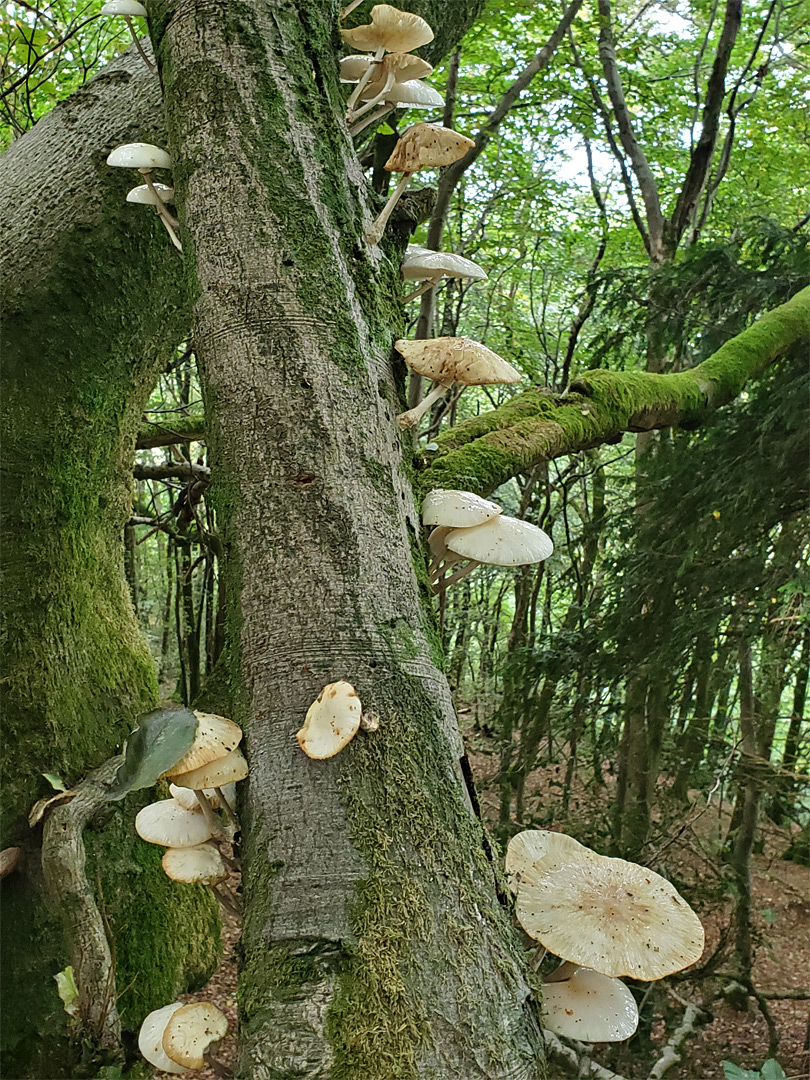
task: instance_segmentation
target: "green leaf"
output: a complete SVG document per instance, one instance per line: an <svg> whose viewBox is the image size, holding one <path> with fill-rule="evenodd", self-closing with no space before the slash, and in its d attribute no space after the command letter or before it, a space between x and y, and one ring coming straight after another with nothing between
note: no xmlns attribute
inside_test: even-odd
<svg viewBox="0 0 810 1080"><path fill-rule="evenodd" d="M178 762L193 744L197 726L197 717L188 709L168 709L164 708L142 715L125 748L125 760L118 770L115 781L108 794L109 801L119 800L132 791L152 786L160 776Z"/></svg>
<svg viewBox="0 0 810 1080"><path fill-rule="evenodd" d="M60 792L65 792L67 789L61 778L57 775L52 773L44 772L42 774L55 791Z"/></svg>
<svg viewBox="0 0 810 1080"><path fill-rule="evenodd" d="M62 971L53 976L57 984L57 989L59 996L63 1003L64 1009L67 1014L75 1017L78 1013L78 990L74 979L74 975L72 966L68 966Z"/></svg>
<svg viewBox="0 0 810 1080"><path fill-rule="evenodd" d="M760 1074L761 1080L786 1080L786 1075L782 1067L776 1059L767 1059L764 1063L760 1070Z"/></svg>
<svg viewBox="0 0 810 1080"><path fill-rule="evenodd" d="M394 130L388 123L382 123L378 129L378 133L383 134L394 134Z"/></svg>

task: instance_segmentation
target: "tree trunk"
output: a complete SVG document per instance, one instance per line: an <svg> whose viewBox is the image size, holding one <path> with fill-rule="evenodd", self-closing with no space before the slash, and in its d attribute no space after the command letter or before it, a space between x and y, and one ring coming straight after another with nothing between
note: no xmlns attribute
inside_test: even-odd
<svg viewBox="0 0 810 1080"><path fill-rule="evenodd" d="M472 814L459 766L462 749L446 682L437 669L439 642L431 613L419 526L394 418L399 402L390 359L391 341L401 327L394 272L361 237L371 215L361 196L367 186L342 124L333 13L325 4L283 2L266 9L235 0L218 8L151 4L169 120L186 260L196 295L195 338L209 412L229 605L229 659L252 772L245 797L245 923L242 943L240 1076L375 1077L534 1077L541 1056L539 1036L508 920L499 903L481 824ZM381 721L378 732L361 734L333 761L310 761L291 738L325 682L347 678ZM454 28L460 35L474 4L455 4Z"/></svg>

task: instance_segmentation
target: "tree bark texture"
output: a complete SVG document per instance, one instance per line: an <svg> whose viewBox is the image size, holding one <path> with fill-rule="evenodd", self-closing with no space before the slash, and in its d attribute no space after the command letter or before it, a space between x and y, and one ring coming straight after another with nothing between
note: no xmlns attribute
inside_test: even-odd
<svg viewBox="0 0 810 1080"><path fill-rule="evenodd" d="M213 492L219 510L229 601L229 656L237 718L244 724L251 774L244 799L246 917L242 943L240 1076L254 1080L293 1076L391 1080L400 1077L530 1078L538 1074L541 1041L508 920L499 902L485 837L471 810L459 765L462 748L446 681L438 669L440 649L429 597L419 523L395 419L405 373L392 365L391 341L401 330L395 251L366 248L361 233L372 217L365 181L341 118L335 9L330 5L282 0L268 8L236 0L227 4L153 3L150 8L165 94L186 263L195 294L195 336L216 460ZM293 735L323 685L348 679L381 727L358 736L334 761L311 761L298 748ZM471 5L453 6L454 32L462 34Z"/></svg>

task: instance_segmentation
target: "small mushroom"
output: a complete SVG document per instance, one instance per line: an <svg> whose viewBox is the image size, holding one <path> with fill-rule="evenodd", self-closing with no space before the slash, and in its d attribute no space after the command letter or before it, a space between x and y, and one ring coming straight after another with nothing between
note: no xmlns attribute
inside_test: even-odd
<svg viewBox="0 0 810 1080"><path fill-rule="evenodd" d="M183 808L172 798L147 805L136 815L135 828L139 836L148 842L167 847L178 848L189 848L203 843L212 836L212 830L204 816Z"/></svg>
<svg viewBox="0 0 810 1080"><path fill-rule="evenodd" d="M556 1034L586 1042L619 1042L630 1038L636 1031L639 1019L638 1008L631 992L621 981L584 967L576 967L559 980L554 978L555 973L543 985L542 1017L544 1026Z"/></svg>
<svg viewBox="0 0 810 1080"><path fill-rule="evenodd" d="M242 740L242 729L232 721L219 715L195 711L198 722L194 740L191 747L174 766L161 775L171 779L181 774L196 770L224 756L237 747Z"/></svg>
<svg viewBox="0 0 810 1080"><path fill-rule="evenodd" d="M218 848L209 843L203 843L192 847L182 848L170 848L164 853L162 864L164 871L171 880L183 883L194 883L212 886L224 881L227 876L227 869Z"/></svg>
<svg viewBox="0 0 810 1080"><path fill-rule="evenodd" d="M137 50L150 72L155 75L157 70L145 53L136 34L132 21L132 17L147 17L146 8L137 0L110 0L101 7L101 15L122 16L127 25Z"/></svg>
<svg viewBox="0 0 810 1080"><path fill-rule="evenodd" d="M201 807L194 790L178 786L172 783L169 787L170 794L180 805L189 810L200 811ZM221 789L207 788L202 791L208 800L215 801L222 800L229 806L233 807L235 803L235 783L230 783Z"/></svg>
<svg viewBox="0 0 810 1080"><path fill-rule="evenodd" d="M407 303L438 285L442 277L447 277L459 279L466 278L473 281L487 281L487 274L478 264L459 255L447 252L429 252L410 255L406 252L401 269L403 280L419 280L423 283L403 299L403 303Z"/></svg>
<svg viewBox="0 0 810 1080"><path fill-rule="evenodd" d="M373 245L379 242L388 219L414 173L423 169L444 167L463 157L474 144L471 140L450 129L437 124L419 123L411 127L401 136L384 166L386 170L403 174L393 193L378 217L366 235L368 242Z"/></svg>
<svg viewBox="0 0 810 1080"><path fill-rule="evenodd" d="M126 201L131 203L149 205L157 207L160 203L165 205L174 201L174 188L160 183L155 183L151 187L147 184L138 186L130 190L127 195Z"/></svg>
<svg viewBox="0 0 810 1080"><path fill-rule="evenodd" d="M421 79L432 73L434 67L422 59L409 53L397 52L385 55L382 60L375 62L366 57L350 56L341 61L340 70L341 81L356 82L361 89L355 88L347 103L347 122L351 122L372 109L381 101L389 101L388 95L395 83L404 83ZM363 104L359 109L355 107L358 100L362 100ZM365 77L366 83L360 85Z"/></svg>
<svg viewBox="0 0 810 1080"><path fill-rule="evenodd" d="M373 6L371 13L371 23L341 31L342 40L349 46L362 52L373 52L374 56L365 73L360 77L357 86L347 102L347 108L350 112L366 84L374 77L376 64L381 61L385 53L407 53L433 40L434 34L428 23L417 15L401 11L387 4Z"/></svg>
<svg viewBox="0 0 810 1080"><path fill-rule="evenodd" d="M148 1013L139 1030L138 1041L139 1052L149 1063L162 1072L179 1075L186 1075L191 1071L173 1061L164 1051L162 1043L163 1036L170 1017L184 1005L180 1002L175 1002Z"/></svg>
<svg viewBox="0 0 810 1080"><path fill-rule="evenodd" d="M505 360L481 344L467 338L440 337L432 339L419 339L412 341L400 339L395 342L395 347L412 370L436 382L436 386L419 405L397 417L398 425L404 429L415 427L435 401L443 397L455 382L467 385L484 385L520 382L520 373Z"/></svg>
<svg viewBox="0 0 810 1080"><path fill-rule="evenodd" d="M379 97L384 103L378 112L370 115L350 128L350 133L353 137L380 119L392 108L411 109L425 109L438 108L444 104L443 98L434 88L419 80L396 81ZM367 111L363 108L354 115L359 116Z"/></svg>
<svg viewBox="0 0 810 1080"><path fill-rule="evenodd" d="M172 1013L164 1030L162 1042L163 1049L171 1060L187 1069L195 1070L204 1068L206 1052L226 1035L228 1028L227 1020L222 1012L212 1004L203 1002L186 1005Z"/></svg>
<svg viewBox="0 0 810 1080"><path fill-rule="evenodd" d="M460 556L471 561L467 565L453 574L445 583L445 588L455 584L482 563L505 566L515 566L544 561L553 553L553 544L550 538L538 527L528 522L502 514L474 527L454 530L445 537L446 547Z"/></svg>
<svg viewBox="0 0 810 1080"><path fill-rule="evenodd" d="M241 750L237 748L210 762L190 771L173 775L173 782L177 787L194 789L195 793L202 794L205 789L220 789L243 779L249 775L248 764Z"/></svg>
<svg viewBox="0 0 810 1080"><path fill-rule="evenodd" d="M144 178L147 187L152 194L154 206L175 247L182 252L182 247L175 231L179 224L166 208L165 203L151 177L152 170L156 168L171 169L172 163L169 154L164 150L152 144L141 143L119 145L108 155L107 164L112 167L136 169ZM141 199L130 200L128 195L128 201L146 201Z"/></svg>
<svg viewBox="0 0 810 1080"><path fill-rule="evenodd" d="M437 488L432 490L424 497L422 505L422 521L424 525L432 525L449 526L453 528L466 528L481 524L502 514L502 508L497 504L474 493L450 489Z"/></svg>
<svg viewBox="0 0 810 1080"><path fill-rule="evenodd" d="M322 760L335 756L352 740L361 726L362 706L354 687L345 680L326 685L307 712L304 724L296 735L300 747L309 758Z"/></svg>

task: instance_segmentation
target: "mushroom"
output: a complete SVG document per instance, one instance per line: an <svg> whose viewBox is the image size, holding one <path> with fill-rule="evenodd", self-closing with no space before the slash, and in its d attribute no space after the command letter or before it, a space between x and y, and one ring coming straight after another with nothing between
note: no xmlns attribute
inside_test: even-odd
<svg viewBox="0 0 810 1080"><path fill-rule="evenodd" d="M431 252L412 254L406 253L401 269L403 280L419 280L423 283L403 299L403 303L407 303L438 285L442 277L465 278L475 281L487 280L487 273L473 261L450 252Z"/></svg>
<svg viewBox="0 0 810 1080"><path fill-rule="evenodd" d="M445 395L455 381L465 385L483 385L520 382L520 373L505 360L481 344L467 338L440 337L432 339L420 339L412 341L400 339L395 342L395 347L412 370L434 381L438 384L419 405L397 417L398 425L404 429L416 426L421 418L439 398Z"/></svg>
<svg viewBox="0 0 810 1080"><path fill-rule="evenodd" d="M163 184L158 183L151 185L141 185L129 190L125 201L132 203L150 205L157 207L160 203L165 205L174 201L174 188Z"/></svg>
<svg viewBox="0 0 810 1080"><path fill-rule="evenodd" d="M214 771L219 782L215 783L205 779L205 767L226 758L241 741L242 731L238 725L225 717L195 711L198 723L195 739L189 751L169 770L161 775L174 779L176 786L194 788L196 797L214 832L219 832L219 825L203 789L208 788L218 788L241 779L248 775L247 763L241 753ZM225 810L236 825L232 810L226 801ZM229 768L233 775L226 775Z"/></svg>
<svg viewBox="0 0 810 1080"><path fill-rule="evenodd" d="M221 795L221 789L230 786L243 779L249 774L248 764L240 749L236 749L206 764L187 772L175 774L172 779L177 787L192 789L214 833L221 833L218 822L205 794L205 789L215 789L221 803L233 825L238 827L238 823L232 806L228 799Z"/></svg>
<svg viewBox="0 0 810 1080"><path fill-rule="evenodd" d="M453 528L466 528L481 524L496 517L502 513L502 507L473 493L451 489L435 488L424 497L422 505L422 521L424 525L432 525L449 526Z"/></svg>
<svg viewBox="0 0 810 1080"><path fill-rule="evenodd" d="M438 107L444 104L442 96L433 88L427 84L418 80L394 82L391 87L380 96L384 103L378 112L372 114L350 128L350 134L354 137L367 127L379 120L393 107L400 108L407 108L426 109ZM363 108L357 112L355 116L359 116L367 110Z"/></svg>
<svg viewBox="0 0 810 1080"><path fill-rule="evenodd" d="M190 1070L173 1061L164 1051L162 1043L163 1036L170 1017L183 1006L181 1002L175 1002L149 1013L144 1020L139 1031L138 1040L138 1048L143 1057L152 1065L162 1072L180 1075L186 1075Z"/></svg>
<svg viewBox="0 0 810 1080"><path fill-rule="evenodd" d="M550 538L538 527L528 522L502 514L474 527L454 530L445 537L446 548L471 561L446 580L445 588L455 584L482 563L505 566L514 566L543 561L553 553L553 544Z"/></svg>
<svg viewBox="0 0 810 1080"><path fill-rule="evenodd" d="M105 15L123 17L127 25L137 50L150 72L156 75L157 69L146 55L135 32L132 22L132 17L147 17L146 8L137 0L109 0L103 5L100 14Z"/></svg>
<svg viewBox="0 0 810 1080"><path fill-rule="evenodd" d="M178 786L170 783L169 790L171 795L180 805L189 810L201 811L201 806L193 789ZM203 790L203 794L210 800L223 803L232 809L235 804L235 783L229 783L220 789L209 788Z"/></svg>
<svg viewBox="0 0 810 1080"><path fill-rule="evenodd" d="M206 841L213 835L213 831L204 816L183 808L173 798L146 805L137 815L135 821L135 829L139 836L148 842L167 847L180 848L194 847Z"/></svg>
<svg viewBox="0 0 810 1080"><path fill-rule="evenodd" d="M434 67L422 59L409 53L400 52L387 54L377 63L365 58L365 65L357 79L347 79L346 81L357 81L359 87L363 78L368 79L359 91L356 87L347 103L346 122L351 122L372 109L381 101L391 101L390 93L395 84L403 84L421 79L432 73ZM341 60L341 78L360 69L360 65L357 61L364 58L358 57L349 57L354 63L345 65ZM354 108L359 98L364 102L360 108ZM431 94L436 94L443 105L443 98L433 90Z"/></svg>
<svg viewBox="0 0 810 1080"><path fill-rule="evenodd" d="M704 930L696 914L668 881L649 869L624 860L602 856L572 840L569 853L557 852L553 859L535 865L536 881L519 884L516 905L517 918L528 934L563 959L613 977L629 976L644 981L654 981L697 962L704 947Z"/></svg>
<svg viewBox="0 0 810 1080"><path fill-rule="evenodd" d="M345 680L326 685L307 712L304 724L296 734L299 745L306 755L313 759L322 760L335 756L348 744L358 731L361 723L362 707L354 687Z"/></svg>
<svg viewBox="0 0 810 1080"><path fill-rule="evenodd" d="M214 845L206 842L192 847L182 848L170 848L164 853L162 864L164 871L171 880L183 883L196 883L209 886L217 885L227 877L227 869L219 851Z"/></svg>
<svg viewBox="0 0 810 1080"><path fill-rule="evenodd" d="M386 170L403 174L395 190L366 236L370 244L378 243L391 212L408 185L410 178L415 172L429 168L439 168L450 164L464 156L473 145L473 141L450 129L437 124L419 123L411 127L401 136L384 166Z"/></svg>
<svg viewBox="0 0 810 1080"><path fill-rule="evenodd" d="M576 840L566 834L542 830L524 830L511 838L508 843L505 861L505 868L510 890L515 894L523 884L535 884L543 872L563 866L570 855L582 846Z"/></svg>
<svg viewBox="0 0 810 1080"><path fill-rule="evenodd" d="M172 163L169 154L164 150L152 144L144 143L133 143L119 145L107 156L107 164L113 167L138 169L153 197L153 204L171 239L173 244L182 253L182 247L175 231L179 224L166 208L165 203L150 176L154 168L171 169ZM128 194L128 201L147 201L143 199L130 199Z"/></svg>
<svg viewBox="0 0 810 1080"><path fill-rule="evenodd" d="M205 1056L210 1047L224 1037L228 1029L227 1020L222 1012L211 1003L199 1002L183 1006L172 1013L164 1030L162 1042L163 1049L171 1060L187 1069L195 1070L200 1069L206 1064Z"/></svg>
<svg viewBox="0 0 810 1080"><path fill-rule="evenodd" d="M386 53L407 53L433 40L434 34L428 23L417 15L401 11L387 4L374 5L371 11L371 23L340 31L343 41L349 46L362 52L374 52L374 57L365 73L361 76L355 89L347 102L347 110L351 111L363 88L373 78L376 65Z"/></svg>
<svg viewBox="0 0 810 1080"><path fill-rule="evenodd" d="M543 985L542 1013L544 1026L556 1034L586 1042L618 1042L629 1038L637 1029L639 1017L637 1005L631 992L621 981L584 967L575 967L573 972L568 972L569 965L562 965L567 969L562 978L556 980L555 973Z"/></svg>
<svg viewBox="0 0 810 1080"><path fill-rule="evenodd" d="M429 533L428 544L432 557L428 569L429 575L434 583L439 579L448 567L460 561L461 557L448 549L445 542L447 534L453 530L449 526L438 526Z"/></svg>

